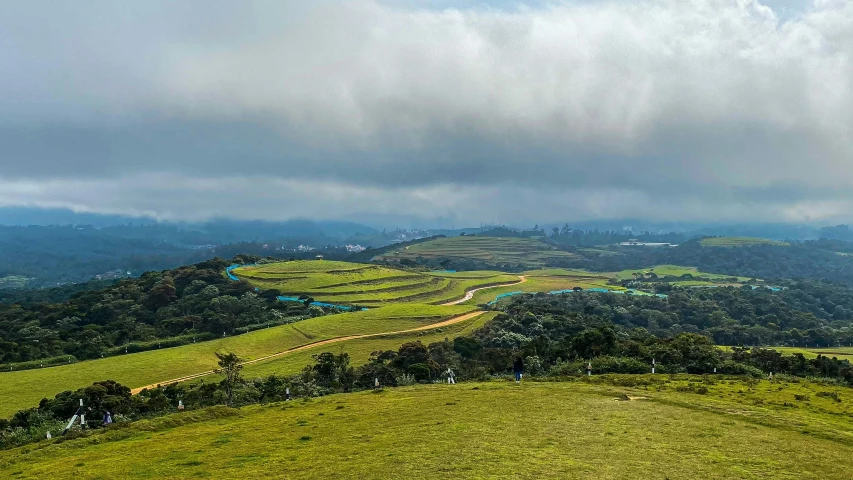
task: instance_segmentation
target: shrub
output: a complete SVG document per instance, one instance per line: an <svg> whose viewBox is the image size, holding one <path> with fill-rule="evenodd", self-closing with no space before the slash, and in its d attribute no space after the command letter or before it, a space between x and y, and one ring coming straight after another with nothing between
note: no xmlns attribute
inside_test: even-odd
<svg viewBox="0 0 853 480"><path fill-rule="evenodd" d="M764 374L762 371L755 367L730 360L724 361L719 371L721 373L735 375L745 375L756 378L763 378Z"/></svg>
<svg viewBox="0 0 853 480"><path fill-rule="evenodd" d="M418 382L424 381L428 381L431 377L430 372L428 365L421 363L416 363L409 366L407 370L409 374L413 376Z"/></svg>
<svg viewBox="0 0 853 480"><path fill-rule="evenodd" d="M417 380L414 375L410 374L405 374L405 373L397 377L397 386L405 386L417 384Z"/></svg>
<svg viewBox="0 0 853 480"><path fill-rule="evenodd" d="M835 401L836 402L841 402L841 399L839 397L838 392L832 391L821 391L816 394L816 396L825 398L829 398Z"/></svg>

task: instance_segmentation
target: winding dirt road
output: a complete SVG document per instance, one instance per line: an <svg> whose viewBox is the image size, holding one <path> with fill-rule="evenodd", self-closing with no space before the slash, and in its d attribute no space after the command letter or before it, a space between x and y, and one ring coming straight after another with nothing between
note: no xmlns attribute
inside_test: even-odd
<svg viewBox="0 0 853 480"><path fill-rule="evenodd" d="M351 340L424 331L451 325L465 321L485 313L485 311L476 311L465 314L456 316L440 322L411 329L397 331L368 334L337 337L323 340L291 348L280 352L244 362L240 365L248 365L320 346ZM132 389L131 393L136 394L145 389L152 389L158 386L163 386L207 376L215 373L214 369L204 372L193 374L148 385Z"/></svg>
<svg viewBox="0 0 853 480"><path fill-rule="evenodd" d="M260 362L320 346L351 340L424 331L451 325L465 321L485 313L484 311L475 311L448 319L441 322L411 329L379 333L336 337L315 342L291 348L280 352L244 362L240 365L248 365ZM203 372L184 376L132 389L131 393L136 394L145 389L152 389L158 387L183 382L214 374L214 369ZM516 285L527 281L525 276L519 275L519 281L512 283L507 283L481 287L467 291L464 297L460 299L441 304L443 306L458 305L473 298L475 293L482 290Z"/></svg>
<svg viewBox="0 0 853 480"><path fill-rule="evenodd" d="M474 294L479 291L489 289L517 285L526 282L527 280L526 276L522 275L518 275L519 281L511 283L498 284L494 285L486 286L477 288L467 291L464 297L460 299L441 304L443 306L448 306L457 305L469 300L473 298Z"/></svg>

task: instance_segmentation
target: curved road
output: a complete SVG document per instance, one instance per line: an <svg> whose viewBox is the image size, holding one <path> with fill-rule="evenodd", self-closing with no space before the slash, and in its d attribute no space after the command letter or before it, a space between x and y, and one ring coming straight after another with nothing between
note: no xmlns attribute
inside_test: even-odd
<svg viewBox="0 0 853 480"><path fill-rule="evenodd" d="M474 294L479 291L489 289L517 285L526 282L527 280L526 276L522 275L518 275L519 281L511 283L500 284L481 287L477 288L467 291L464 297L460 299L441 304L443 306L448 306L457 305L469 300L473 298Z"/></svg>
<svg viewBox="0 0 853 480"><path fill-rule="evenodd" d="M256 363L289 354L320 346L344 341L374 337L417 332L452 325L482 315L485 311L476 311L447 319L437 323L411 329L398 331L337 337L319 341L295 347L270 355L244 362L240 365L247 365ZM131 393L136 394L145 389L152 389L158 386L163 386L190 380L214 374L214 369L204 372L193 374L132 389ZM465 295L460 299L441 304L443 306L458 305L473 298L475 293L482 290L516 285L527 281L525 276L519 275L519 281L515 282L481 287L466 291Z"/></svg>
<svg viewBox="0 0 853 480"><path fill-rule="evenodd" d="M241 363L241 365L249 365L285 355L320 346L344 341L374 337L418 332L447 326L462 322L478 316L486 312L484 311L475 311L448 319L440 322L411 329L397 331L378 333L337 337L319 341L295 347L276 353ZM158 386L163 386L190 380L209 375L214 374L214 369L209 371L198 373L156 383L132 389L131 393L136 394L145 389L152 389Z"/></svg>

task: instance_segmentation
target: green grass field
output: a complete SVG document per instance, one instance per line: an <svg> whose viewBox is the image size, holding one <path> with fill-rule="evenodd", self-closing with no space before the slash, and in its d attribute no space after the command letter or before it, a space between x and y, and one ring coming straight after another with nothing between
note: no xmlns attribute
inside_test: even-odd
<svg viewBox="0 0 853 480"><path fill-rule="evenodd" d="M439 322L445 319L476 310L470 306L445 306L404 304L357 312L318 317L287 325L252 332L237 336L166 349L150 351L47 368L0 373L0 418L5 418L19 409L37 405L42 398L50 397L64 390L72 390L89 385L96 381L111 379L133 388L207 371L217 366L214 351L233 352L246 360L250 360L284 351L290 348L336 337L408 330ZM307 351L300 352L300 368L310 362L310 355L301 355ZM377 339L375 345L390 345L397 340L382 343ZM269 362L288 362L285 356ZM356 345L374 344L369 340L363 340ZM268 368L259 363L251 368ZM294 373L294 370L284 370L277 373ZM401 340L396 345L401 344L408 340Z"/></svg>
<svg viewBox="0 0 853 480"><path fill-rule="evenodd" d="M545 292L570 289L580 287L584 289L595 288L605 288L617 290L624 290L624 288L607 284L611 277L577 270L556 269L529 270L522 274L526 279L525 283L480 291L475 293L473 298L465 303L474 305L486 303L495 299L498 294L519 291L530 293Z"/></svg>
<svg viewBox="0 0 853 480"><path fill-rule="evenodd" d="M354 303L368 307L397 303L431 303L438 304L463 297L467 290L481 286L519 281L518 277L500 272L423 273L370 265L331 261L293 261L238 268L233 273L239 278L244 279L259 288L274 289L291 296L308 295L319 301L334 303Z"/></svg>
<svg viewBox="0 0 853 480"><path fill-rule="evenodd" d="M111 478L405 478L410 479L455 478L712 479L849 479L853 466L850 410L853 392L812 383L753 383L717 377L647 375L581 378L574 382L522 383L501 382L414 386L381 391L334 395L313 400L253 406L237 410L216 407L139 422L63 443L53 441L0 452L0 478L104 479ZM831 389L841 401L818 394Z"/></svg>
<svg viewBox="0 0 853 480"><path fill-rule="evenodd" d="M0 277L0 288L7 288L12 289L25 288L31 279L32 278L19 275L8 275L6 276Z"/></svg>
<svg viewBox="0 0 853 480"><path fill-rule="evenodd" d="M695 277L703 277L708 278L711 282L700 282L703 284L713 284L722 285L735 284L739 282L746 282L749 278L730 275L708 273L699 271L697 268L674 265L657 265L641 269L625 270L609 274L621 280L629 280L634 278L634 273L639 273L646 274L653 273L660 277L672 276L679 277L686 274L689 274ZM737 280L734 282L730 281L733 279Z"/></svg>
<svg viewBox="0 0 853 480"><path fill-rule="evenodd" d="M246 365L243 371L244 375L250 378L267 376L273 374L287 374L296 373L313 361L312 356L324 352L332 352L336 354L346 352L350 357L352 365L360 365L366 363L372 352L380 350L396 350L402 344L407 342L420 341L426 345L459 336L468 335L496 316L499 312L486 312L481 315L469 320L452 325L422 332L383 336L364 339L349 340L344 342L308 349L254 364Z"/></svg>
<svg viewBox="0 0 853 480"><path fill-rule="evenodd" d="M376 258L376 260L392 260L441 257L473 259L496 264L520 264L532 268L542 267L550 259L559 259L578 258L575 254L558 250L552 246L535 239L506 237L493 237L462 236L437 239L405 247L404 249L391 251Z"/></svg>
<svg viewBox="0 0 853 480"><path fill-rule="evenodd" d="M838 347L816 348L784 347L766 347L766 348L775 350L786 355L792 355L796 353L802 354L807 358L816 358L819 354L831 358L836 357L840 360L844 360L853 361L853 347Z"/></svg>
<svg viewBox="0 0 853 480"><path fill-rule="evenodd" d="M751 237L707 237L700 240L700 245L707 247L734 247L758 245L762 244L766 245L789 246L789 243L777 241L767 239Z"/></svg>

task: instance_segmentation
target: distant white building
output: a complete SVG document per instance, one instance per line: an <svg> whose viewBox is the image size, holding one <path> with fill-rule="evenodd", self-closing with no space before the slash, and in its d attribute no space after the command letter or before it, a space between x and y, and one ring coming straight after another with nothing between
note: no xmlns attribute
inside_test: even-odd
<svg viewBox="0 0 853 480"><path fill-rule="evenodd" d="M353 245L349 245L349 243L346 247L347 251L353 253L358 253L363 251L367 249L359 244Z"/></svg>
<svg viewBox="0 0 853 480"><path fill-rule="evenodd" d="M636 246L657 247L676 247L677 245L669 243L649 242L639 242L633 239L626 242L622 242L618 245L623 246Z"/></svg>
<svg viewBox="0 0 853 480"><path fill-rule="evenodd" d="M314 248L306 245L299 245L296 249L297 251L302 252L307 252L315 250Z"/></svg>

